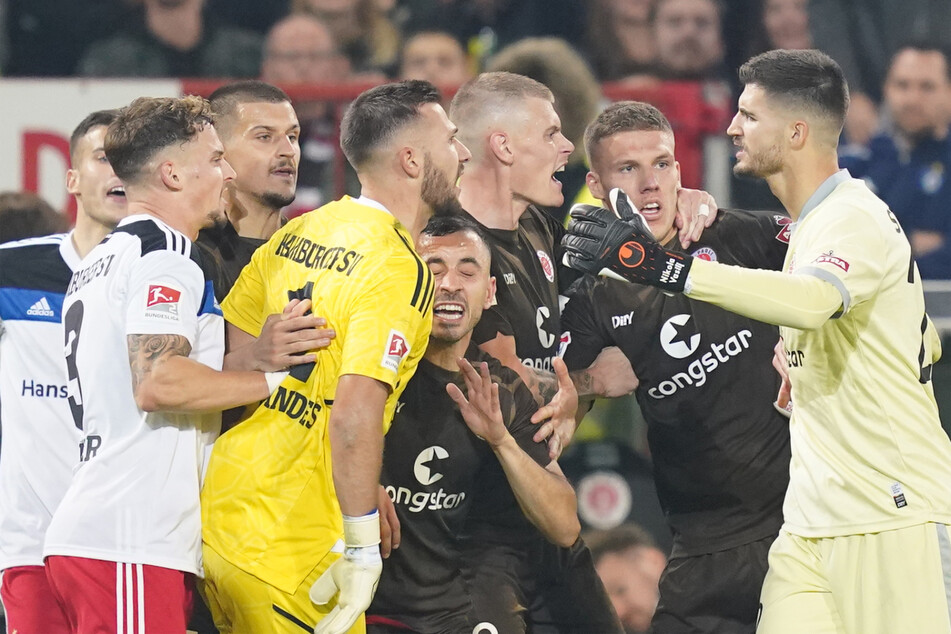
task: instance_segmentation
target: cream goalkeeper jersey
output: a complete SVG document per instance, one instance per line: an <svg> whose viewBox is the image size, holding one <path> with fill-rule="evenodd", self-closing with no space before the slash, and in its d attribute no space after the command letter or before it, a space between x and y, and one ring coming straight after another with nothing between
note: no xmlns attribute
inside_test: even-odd
<svg viewBox="0 0 951 634"><path fill-rule="evenodd" d="M784 266L785 273L814 276L833 284L842 296L842 312L813 331L782 327L795 404L791 425L792 454L790 483L784 505L785 527L791 533L811 538L877 532L932 521L951 523L951 442L941 427L930 378L932 364L940 355L939 339L925 312L922 286L907 238L889 208L861 182L842 170L828 179L806 204L794 230Z"/></svg>

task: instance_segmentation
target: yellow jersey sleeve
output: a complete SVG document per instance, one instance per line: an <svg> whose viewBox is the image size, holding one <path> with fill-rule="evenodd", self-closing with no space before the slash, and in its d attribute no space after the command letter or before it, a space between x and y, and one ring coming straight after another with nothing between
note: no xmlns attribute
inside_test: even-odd
<svg viewBox="0 0 951 634"><path fill-rule="evenodd" d="M885 272L885 260L881 256L886 248L886 240L881 231L890 229L869 216L873 214L887 214L895 219L883 204L863 208L846 204L838 207L835 212L822 214L822 231L810 231L810 240L799 249L792 251L787 260L790 272L796 275L810 275L831 283L842 295L842 308L840 314L848 312L852 306L867 301L879 292ZM897 232L902 233L898 222L890 223ZM806 217L805 222L813 219Z"/></svg>

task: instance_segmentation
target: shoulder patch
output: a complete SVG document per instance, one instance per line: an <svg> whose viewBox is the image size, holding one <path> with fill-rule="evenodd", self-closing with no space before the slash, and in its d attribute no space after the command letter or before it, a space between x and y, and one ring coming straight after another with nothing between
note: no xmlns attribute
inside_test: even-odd
<svg viewBox="0 0 951 634"><path fill-rule="evenodd" d="M402 361L409 353L410 347L404 334L394 329L391 329L381 363L383 367L391 370L397 372Z"/></svg>
<svg viewBox="0 0 951 634"><path fill-rule="evenodd" d="M793 222L791 218L777 214L773 216L774 223L780 228L776 236L776 240L787 244L790 242L792 230Z"/></svg>

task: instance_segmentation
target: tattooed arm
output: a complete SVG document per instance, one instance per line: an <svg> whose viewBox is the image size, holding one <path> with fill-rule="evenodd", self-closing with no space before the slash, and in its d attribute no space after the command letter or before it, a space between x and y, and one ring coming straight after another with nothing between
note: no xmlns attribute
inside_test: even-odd
<svg viewBox="0 0 951 634"><path fill-rule="evenodd" d="M188 412L216 411L267 398L269 394L267 382L262 372L220 372L190 358L191 346L186 337L169 334L136 334L126 336L132 379L133 394L137 404L144 412L163 411Z"/></svg>

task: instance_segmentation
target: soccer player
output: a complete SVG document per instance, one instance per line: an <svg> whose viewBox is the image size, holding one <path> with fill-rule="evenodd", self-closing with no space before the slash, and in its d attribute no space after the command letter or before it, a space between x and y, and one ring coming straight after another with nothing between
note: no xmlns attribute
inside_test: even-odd
<svg viewBox="0 0 951 634"><path fill-rule="evenodd" d="M258 250L223 304L231 343L255 338L266 315L279 310L289 296L312 299L314 312L326 318L338 335L316 364L301 366L245 422L221 437L214 447L202 496L206 580L203 585L218 626L226 631L295 632L303 627L325 633L362 629L362 614L369 604L381 570L380 525L377 507L383 438L400 395L423 354L432 324L433 281L431 273L413 249L414 239L434 212L457 208L455 181L470 155L440 105L440 93L426 81L407 81L375 87L361 94L349 107L342 122L341 145L363 184L361 198L346 197L289 222Z"/></svg>
<svg viewBox="0 0 951 634"><path fill-rule="evenodd" d="M265 243L282 224L281 209L294 201L297 181L297 170L301 154L299 142L300 124L289 97L279 88L258 80L245 80L221 86L208 97L215 114L215 126L225 151L225 158L235 171L235 177L226 188L225 217L214 226L201 231L197 241L203 255L203 266L213 273L216 297L222 301L257 248Z"/></svg>
<svg viewBox="0 0 951 634"><path fill-rule="evenodd" d="M267 397L284 373L272 377L259 372L219 372L223 351L223 324L209 283L202 273L191 240L219 215L224 184L234 176L215 133L209 104L199 97L138 99L118 114L105 133L105 156L125 187L129 215L76 266L62 307L69 405L74 425L81 431L77 468L47 531L44 550L48 579L73 633L122 629L185 632L192 576L200 572L199 486L205 456L220 424L214 411Z"/></svg>
<svg viewBox="0 0 951 634"><path fill-rule="evenodd" d="M471 330L494 300L495 280L490 275L491 253L475 224L461 216L443 216L432 219L418 240L419 255L428 264L436 282L432 334L418 370L400 398L392 426L385 440L381 481L396 506L402 539L400 547L388 557L367 621L370 633L398 627L417 632L470 632L479 627L506 632L496 614L474 614L461 566L466 515L478 514L500 528L524 514L554 543L570 547L580 532L575 495L556 462L549 458L547 444L533 441L535 429L530 420L538 405L518 375L471 344ZM562 389L574 392L566 371L562 373ZM458 390L464 383L468 399Z"/></svg>
<svg viewBox="0 0 951 634"><path fill-rule="evenodd" d="M668 296L655 287L586 275L570 292L562 316L564 358L569 369L586 367L605 346L618 346L630 361L639 379L636 395L648 427L648 439L659 499L675 541L660 587L660 602L652 621L655 631L714 631L753 632L768 553L782 523L782 504L787 485L790 454L787 419L772 406L781 378L770 369L778 328L681 295ZM780 270L790 237L786 215L726 210L687 251L682 249L674 222L679 174L672 128L663 113L647 103L617 102L606 109L587 128L584 141L591 168L586 180L593 195L608 203L608 192L620 187L642 213L653 236L668 249L721 263Z"/></svg>
<svg viewBox="0 0 951 634"><path fill-rule="evenodd" d="M849 103L848 89L839 65L821 52L776 50L752 58L739 69L744 88L737 113L728 130L738 148L735 172L763 177L796 222L782 272L744 269L666 250L654 240L642 219L620 220L607 211L589 208L577 212L565 243L572 266L678 292L781 327L795 405L790 426L792 456L783 527L769 554L769 568L761 594L762 614L757 632L951 632L945 580L951 572L947 523L951 520L951 442L941 427L929 374L939 354L939 340L925 312L921 281L906 237L890 210L861 182L838 170L836 147Z"/></svg>
<svg viewBox="0 0 951 634"><path fill-rule="evenodd" d="M0 457L0 568L3 572L0 589L9 631L67 633L67 620L50 589L43 563L43 541L49 522L69 484L81 433L74 424L66 399L66 376L61 343L62 303L71 276L81 259L110 232L126 213L125 191L105 156L103 142L106 130L118 112L111 110L92 112L75 129L70 138L71 169L67 172L67 189L77 201L76 227L68 233L13 242L0 247L0 384L0 417L3 421L3 441Z"/></svg>
<svg viewBox="0 0 951 634"><path fill-rule="evenodd" d="M566 412L556 394L552 360L557 356L560 331L559 293L577 275L569 270L560 272L562 226L538 206L560 206L563 196L555 174L563 168L573 147L561 132L550 89L533 79L507 72L484 73L462 86L453 99L449 113L460 128L460 137L474 154L460 181L460 203L484 231L492 251L492 274L497 280L496 304L484 312L472 333L474 344L520 375L540 403L547 403L535 415L536 422L554 413L535 437L544 440L552 427L575 430L574 405ZM472 597L478 613L505 612L500 588L511 580L508 568L516 566L520 580L510 592L525 595L530 603L543 593L534 589L536 577L542 587L564 587L563 580L577 585L575 590L540 602L561 613L558 617L568 628L584 626L597 631L621 630L582 541L571 550L552 547L527 520L509 527L506 534L472 516L473 543L482 543L493 556L481 553L472 558ZM625 394L633 389L637 382L624 356L607 354L599 361L614 360L599 377L612 381L613 388L602 385L598 391ZM552 458L561 454L561 434L548 439ZM507 628L525 628L521 614ZM497 562L502 553L516 561ZM592 380L578 380L588 386Z"/></svg>

